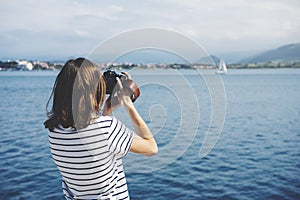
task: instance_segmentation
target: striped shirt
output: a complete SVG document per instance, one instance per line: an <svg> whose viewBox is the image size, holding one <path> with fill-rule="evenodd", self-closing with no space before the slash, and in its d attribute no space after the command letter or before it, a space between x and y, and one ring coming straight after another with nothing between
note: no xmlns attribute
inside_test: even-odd
<svg viewBox="0 0 300 200"><path fill-rule="evenodd" d="M61 127L55 129L49 132L49 140L52 157L62 176L62 182L63 192L66 199L129 199L127 185L122 163L122 157L128 153L132 142L134 133L114 117L106 116L100 116L86 128L79 130L75 130L71 128L66 129Z"/></svg>

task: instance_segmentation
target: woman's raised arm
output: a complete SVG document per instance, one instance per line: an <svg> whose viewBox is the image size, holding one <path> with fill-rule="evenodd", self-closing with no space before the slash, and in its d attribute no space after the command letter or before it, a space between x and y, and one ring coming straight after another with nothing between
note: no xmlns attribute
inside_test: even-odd
<svg viewBox="0 0 300 200"><path fill-rule="evenodd" d="M123 87L121 82L117 77L117 82L120 88L120 92L118 96L124 105L132 122L134 126L135 131L137 135L134 136L132 144L130 148L130 151L136 153L145 155L150 156L157 154L158 150L158 148L154 137L147 125L137 111L130 97L130 95L126 95L125 90L124 92Z"/></svg>

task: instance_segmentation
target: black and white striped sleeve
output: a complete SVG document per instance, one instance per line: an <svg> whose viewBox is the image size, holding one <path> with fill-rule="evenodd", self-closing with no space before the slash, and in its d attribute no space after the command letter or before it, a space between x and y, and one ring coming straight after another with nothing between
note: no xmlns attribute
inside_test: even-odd
<svg viewBox="0 0 300 200"><path fill-rule="evenodd" d="M131 144L133 139L134 133L133 131L128 128L121 122L114 117L112 117L112 122L110 128L109 128L107 136L109 151L115 154L117 154L121 156L125 156L128 152L130 149Z"/></svg>

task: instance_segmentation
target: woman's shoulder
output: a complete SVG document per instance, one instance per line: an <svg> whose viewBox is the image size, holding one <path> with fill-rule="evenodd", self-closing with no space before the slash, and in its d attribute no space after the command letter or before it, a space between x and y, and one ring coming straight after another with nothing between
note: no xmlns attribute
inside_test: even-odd
<svg viewBox="0 0 300 200"><path fill-rule="evenodd" d="M111 125L119 122L118 119L113 116L99 116L93 120L92 124L96 124L94 123L101 124L109 124Z"/></svg>
<svg viewBox="0 0 300 200"><path fill-rule="evenodd" d="M98 116L93 120L98 122L105 121L113 121L118 120L113 116L104 116L100 115L102 116Z"/></svg>

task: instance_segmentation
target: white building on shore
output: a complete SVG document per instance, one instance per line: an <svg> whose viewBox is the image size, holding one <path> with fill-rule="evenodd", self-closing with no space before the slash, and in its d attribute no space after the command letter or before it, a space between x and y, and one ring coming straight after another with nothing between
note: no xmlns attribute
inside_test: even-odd
<svg viewBox="0 0 300 200"><path fill-rule="evenodd" d="M30 62L23 60L19 61L17 61L18 65L18 69L25 70L29 70L29 71L33 70L33 64Z"/></svg>

